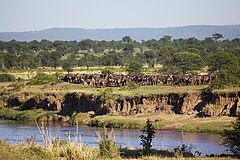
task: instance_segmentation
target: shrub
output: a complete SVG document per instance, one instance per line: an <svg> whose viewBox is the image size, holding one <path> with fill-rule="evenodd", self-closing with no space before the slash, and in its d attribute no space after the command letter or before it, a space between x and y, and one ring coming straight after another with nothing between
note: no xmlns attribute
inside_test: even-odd
<svg viewBox="0 0 240 160"><path fill-rule="evenodd" d="M121 88L119 89L124 90L131 90L139 88L141 86L139 84L133 81L130 81L126 84L128 85L121 86Z"/></svg>
<svg viewBox="0 0 240 160"><path fill-rule="evenodd" d="M185 73L189 71L198 70L202 67L204 66L204 62L200 55L196 53L186 52L179 52L174 55L174 64L178 67L184 72L182 73Z"/></svg>
<svg viewBox="0 0 240 160"><path fill-rule="evenodd" d="M74 112L70 119L71 123L74 124L85 125L89 123L91 118L89 114L87 113L78 113Z"/></svg>
<svg viewBox="0 0 240 160"><path fill-rule="evenodd" d="M148 119L145 126L144 127L142 131L143 133L140 137L142 142L141 143L142 147L143 145L143 153L144 155L148 155L150 154L150 150L152 146L152 140L155 136L155 128L150 120Z"/></svg>
<svg viewBox="0 0 240 160"><path fill-rule="evenodd" d="M113 74L113 71L112 73L111 68L105 68L101 70L101 73L105 75Z"/></svg>
<svg viewBox="0 0 240 160"><path fill-rule="evenodd" d="M127 84L127 88L130 90L139 88L139 84L135 83L137 82L131 81Z"/></svg>
<svg viewBox="0 0 240 160"><path fill-rule="evenodd" d="M237 117L237 119L235 123L234 124L233 130L224 130L224 132L222 136L225 138L224 145L229 148L230 151L235 155L240 156L240 117Z"/></svg>
<svg viewBox="0 0 240 160"><path fill-rule="evenodd" d="M113 140L113 134L112 136L113 130L112 130L110 134L108 133L107 128L104 127L102 132L98 135L100 137L100 141L98 142L99 148L99 152L100 150L99 156L103 158L116 158L120 156L120 154L119 149L117 145Z"/></svg>
<svg viewBox="0 0 240 160"><path fill-rule="evenodd" d="M213 89L219 89L233 87L239 87L240 85L240 69L236 68L238 69L221 69L217 72L216 77L216 78L212 84L211 84L210 88Z"/></svg>
<svg viewBox="0 0 240 160"><path fill-rule="evenodd" d="M194 155L192 153L192 147L191 146L189 147L184 144L181 145L183 146L179 146L176 148L174 148L174 153L175 157L179 158L180 157L193 157ZM200 152L197 153L202 154Z"/></svg>
<svg viewBox="0 0 240 160"><path fill-rule="evenodd" d="M35 77L30 80L28 84L31 85L39 85L51 83L57 83L58 81L57 77L54 75L49 75L42 73L37 73L37 75Z"/></svg>
<svg viewBox="0 0 240 160"><path fill-rule="evenodd" d="M126 70L128 73L128 74L133 75L138 75L142 74L142 69L143 65L140 63L135 61L131 61L127 67Z"/></svg>
<svg viewBox="0 0 240 160"><path fill-rule="evenodd" d="M9 74L3 73L4 74L0 74L0 82L11 82L15 81L15 80L14 76Z"/></svg>

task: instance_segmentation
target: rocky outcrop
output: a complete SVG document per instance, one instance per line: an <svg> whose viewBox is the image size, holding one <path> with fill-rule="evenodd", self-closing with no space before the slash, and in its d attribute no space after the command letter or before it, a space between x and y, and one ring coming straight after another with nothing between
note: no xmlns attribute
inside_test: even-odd
<svg viewBox="0 0 240 160"><path fill-rule="evenodd" d="M47 110L54 111L59 114L66 116L66 115L70 116L74 113L85 112L93 112L98 115L103 115L108 113L120 115L129 115L143 113L156 113L160 112L180 114L193 114L201 117L204 116L240 116L240 92L234 93L223 93L201 92L203 93L181 94L170 93L168 94L160 94L135 97L122 97L115 99L109 100L104 100L100 97L95 95L87 95L83 93L69 93L65 95L60 96L53 93L47 94L28 96L32 94L27 94L23 96L24 98L19 97L21 96L10 96L6 102L6 106L9 107L19 106L20 109L25 110L43 108L41 109Z"/></svg>

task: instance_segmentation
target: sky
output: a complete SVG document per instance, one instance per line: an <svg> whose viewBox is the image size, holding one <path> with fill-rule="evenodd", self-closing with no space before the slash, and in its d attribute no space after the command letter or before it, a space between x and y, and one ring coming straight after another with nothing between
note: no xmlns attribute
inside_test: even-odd
<svg viewBox="0 0 240 160"><path fill-rule="evenodd" d="M0 0L0 32L10 32L31 31L35 31L50 28L61 28L65 27L72 28L118 28L141 27L155 27L153 28L193 25L223 25L240 24L240 0Z"/></svg>

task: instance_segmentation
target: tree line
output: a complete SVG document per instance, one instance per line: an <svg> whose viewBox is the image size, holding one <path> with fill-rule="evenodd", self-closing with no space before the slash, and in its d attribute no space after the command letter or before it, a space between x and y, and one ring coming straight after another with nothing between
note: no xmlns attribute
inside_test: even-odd
<svg viewBox="0 0 240 160"><path fill-rule="evenodd" d="M42 67L61 67L70 72L72 67L83 66L89 67L94 66L127 66L128 70L140 74L140 70L143 64L147 64L148 68L153 68L156 64L160 64L163 66L159 72L163 74L190 74L200 70L204 67L208 66L208 71L212 73L218 73L220 77L224 77L227 83L235 79L239 72L240 60L240 39L236 38L231 40L225 39L222 34L216 33L211 36L207 37L203 40L199 40L193 37L186 39L172 39L172 37L167 35L162 37L159 39L153 39L139 42L134 40L128 36L123 37L122 40L116 41L93 40L87 39L79 41L51 41L44 39L40 41L35 41L25 42L12 40L10 41L0 41L0 69L26 69ZM225 85L220 82L215 85ZM230 82L233 83L239 83L239 79L237 82Z"/></svg>

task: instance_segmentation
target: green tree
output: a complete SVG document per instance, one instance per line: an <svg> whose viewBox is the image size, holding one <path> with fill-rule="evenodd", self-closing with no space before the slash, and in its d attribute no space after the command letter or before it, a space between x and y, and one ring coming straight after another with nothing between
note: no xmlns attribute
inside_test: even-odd
<svg viewBox="0 0 240 160"><path fill-rule="evenodd" d="M214 81L211 85L210 88L212 89L216 89L234 87L239 87L240 85L240 62L239 58L230 53L223 52L219 52L211 55L208 62L208 65L211 71L216 73L216 77Z"/></svg>
<svg viewBox="0 0 240 160"><path fill-rule="evenodd" d="M240 117L237 117L235 124L234 122L233 130L224 130L224 132L222 136L223 136L225 140L224 141L224 145L229 148L230 151L235 155L240 156Z"/></svg>
<svg viewBox="0 0 240 160"><path fill-rule="evenodd" d="M140 75L142 72L142 67L143 67L142 63L140 63L136 61L131 61L127 67L126 70L128 73L128 74L133 75Z"/></svg>
<svg viewBox="0 0 240 160"><path fill-rule="evenodd" d="M174 65L167 65L169 66L165 65L160 69L159 68L159 73L162 74L178 75L181 75L183 72L180 68Z"/></svg>
<svg viewBox="0 0 240 160"><path fill-rule="evenodd" d="M132 40L130 36L124 36L122 39L123 42L128 43L132 42Z"/></svg>
<svg viewBox="0 0 240 160"><path fill-rule="evenodd" d="M219 33L216 33L212 34L212 39L214 39L216 41L223 38L223 35Z"/></svg>
<svg viewBox="0 0 240 160"><path fill-rule="evenodd" d="M154 67L155 63L155 59L156 57L154 51L150 50L149 51L145 51L143 54L145 58L148 65L148 67Z"/></svg>
<svg viewBox="0 0 240 160"><path fill-rule="evenodd" d="M62 66L63 70L67 72L69 76L69 73L73 71L73 64L72 63L68 61L64 61L62 64Z"/></svg>
<svg viewBox="0 0 240 160"><path fill-rule="evenodd" d="M134 49L134 45L130 43L127 43L124 47L123 49L124 53L129 54L129 53L133 53Z"/></svg>
<svg viewBox="0 0 240 160"><path fill-rule="evenodd" d="M162 45L163 46L169 45L171 42L172 37L168 35L164 35L163 37L159 39L159 41Z"/></svg>
<svg viewBox="0 0 240 160"><path fill-rule="evenodd" d="M140 138L142 142L140 144L142 145L143 149L143 153L144 155L148 155L150 154L150 150L152 146L152 141L155 136L155 128L150 120L148 119L146 123L146 124L142 130L143 134L139 136L141 137Z"/></svg>
<svg viewBox="0 0 240 160"><path fill-rule="evenodd" d="M208 65L211 71L217 71L221 69L228 69L226 70L238 67L240 63L239 64L239 59L231 53L223 52L216 52L218 53L214 53L209 56Z"/></svg>
<svg viewBox="0 0 240 160"><path fill-rule="evenodd" d="M174 55L177 51L177 49L171 46L168 46L161 48L159 54L158 52L157 61L159 63L165 64L163 65L168 66L174 65L173 61Z"/></svg>
<svg viewBox="0 0 240 160"><path fill-rule="evenodd" d="M233 68L231 69L221 69L217 72L216 73L216 78L210 86L210 89L219 89L228 88L239 87L240 85L240 70L239 68L235 69L237 68Z"/></svg>
<svg viewBox="0 0 240 160"><path fill-rule="evenodd" d="M179 52L174 55L174 62L176 66L180 68L183 72L184 73L186 73L188 71L198 70L202 67L204 66L204 62L199 54L188 52Z"/></svg>
<svg viewBox="0 0 240 160"><path fill-rule="evenodd" d="M89 39L85 39L87 40L83 40L78 43L79 46L81 50L86 50L90 51L91 47L92 49L94 45L94 41L93 41Z"/></svg>

